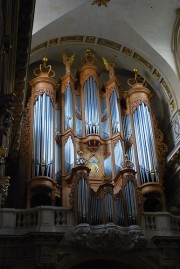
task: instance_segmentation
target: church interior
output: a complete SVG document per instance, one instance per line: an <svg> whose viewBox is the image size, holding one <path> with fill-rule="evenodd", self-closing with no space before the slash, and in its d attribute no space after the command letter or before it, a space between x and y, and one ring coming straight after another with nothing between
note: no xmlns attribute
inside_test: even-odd
<svg viewBox="0 0 180 269"><path fill-rule="evenodd" d="M178 0L75 0L0 0L0 168L0 269L102 269L106 268L119 269L180 269L180 72L180 6Z"/></svg>

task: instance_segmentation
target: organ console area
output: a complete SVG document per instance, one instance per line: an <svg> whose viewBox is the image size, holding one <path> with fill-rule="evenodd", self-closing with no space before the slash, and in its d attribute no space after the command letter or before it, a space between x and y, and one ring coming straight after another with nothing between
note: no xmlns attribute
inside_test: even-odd
<svg viewBox="0 0 180 269"><path fill-rule="evenodd" d="M122 90L115 74L116 69L113 63L104 62L110 78L100 86L98 64L95 55L88 49L82 57L82 64L78 67L76 79L71 72L71 66L76 59L74 55L69 58L64 54L65 74L60 79L60 84L54 79L55 73L45 58L40 67L34 70L35 78L30 81L31 93L25 112L21 145L25 166L28 172L26 180L27 184L27 207L42 205L72 207L75 223L89 223L93 225L109 222L113 222L121 226L126 226L138 224L140 213L144 211L160 211L165 209L163 186L164 158L167 148L163 141L163 137L151 108L151 100L152 94L145 81L135 69L134 76L128 80L128 90L120 94Z"/></svg>

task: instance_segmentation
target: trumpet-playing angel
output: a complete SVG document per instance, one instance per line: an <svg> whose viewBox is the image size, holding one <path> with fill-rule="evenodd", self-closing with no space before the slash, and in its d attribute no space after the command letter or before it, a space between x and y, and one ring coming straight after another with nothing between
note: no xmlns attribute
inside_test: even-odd
<svg viewBox="0 0 180 269"><path fill-rule="evenodd" d="M74 54L69 57L68 58L64 52L62 55L63 62L65 66L65 68L66 74L71 72L71 66L74 61L75 57L75 54Z"/></svg>
<svg viewBox="0 0 180 269"><path fill-rule="evenodd" d="M109 78L110 80L113 76L114 78L114 67L115 67L114 63L108 63L106 59L103 57L102 56L103 62L107 71L109 71Z"/></svg>

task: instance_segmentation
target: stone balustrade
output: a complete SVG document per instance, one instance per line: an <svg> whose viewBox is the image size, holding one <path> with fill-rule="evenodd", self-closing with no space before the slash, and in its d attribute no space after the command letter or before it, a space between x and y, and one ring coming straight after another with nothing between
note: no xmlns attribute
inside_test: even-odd
<svg viewBox="0 0 180 269"><path fill-rule="evenodd" d="M145 234L147 239L150 237L155 236L171 236L176 235L180 233L180 216L176 216L171 214L167 212L145 212L147 213L143 213L141 219L141 225L140 225Z"/></svg>
<svg viewBox="0 0 180 269"><path fill-rule="evenodd" d="M0 209L0 234L14 234L16 235L21 234L25 234L31 232L66 232L67 228L72 227L72 214L70 209L60 207L42 206L37 207L29 209L14 209L4 208Z"/></svg>
<svg viewBox="0 0 180 269"><path fill-rule="evenodd" d="M73 215L71 209L69 209L62 207L41 206L36 208L26 209L16 209L4 208L0 209L0 235L22 235L33 232L57 232L68 233L74 227L73 220ZM141 219L141 223L140 225L144 234L147 239L153 236L175 236L180 233L180 216L175 216L167 212L147 212L142 214Z"/></svg>

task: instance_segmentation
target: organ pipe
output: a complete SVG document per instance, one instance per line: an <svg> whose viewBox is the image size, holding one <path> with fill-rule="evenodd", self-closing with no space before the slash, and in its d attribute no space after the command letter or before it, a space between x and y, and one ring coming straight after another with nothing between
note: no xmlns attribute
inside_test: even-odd
<svg viewBox="0 0 180 269"><path fill-rule="evenodd" d="M66 174L71 172L71 171L74 166L74 145L71 137L70 135L66 143L65 144L64 150L65 152L65 157L64 155L65 161L65 172Z"/></svg>
<svg viewBox="0 0 180 269"><path fill-rule="evenodd" d="M32 147L29 164L29 170L31 169L32 173L27 173L32 176L28 178L27 197L27 206L30 207L34 196L40 193L46 196L50 196L46 199L50 201L51 205L55 205L55 197L59 197L59 186L57 186L57 179L60 183L59 177L60 171L60 151L59 146L56 141L60 138L60 119L59 112L56 112L56 94L57 82L53 78L55 74L50 65L46 66L47 58L43 58L43 64L40 64L40 67L35 69L34 72L35 78L30 81L31 89L32 91L29 103L31 107L30 112L31 115L30 120L30 139L29 143ZM37 205L41 205L41 201L36 200Z"/></svg>
<svg viewBox="0 0 180 269"><path fill-rule="evenodd" d="M64 121L65 127L64 126L65 130L65 131L69 129L69 128L73 129L73 100L72 91L70 85L68 85L66 90L64 94L64 117L65 117Z"/></svg>
<svg viewBox="0 0 180 269"><path fill-rule="evenodd" d="M114 155L115 165L115 169L116 175L121 169L121 164L123 161L123 151L122 146L120 140L118 140L118 141L114 148Z"/></svg>
<svg viewBox="0 0 180 269"><path fill-rule="evenodd" d="M86 135L95 134L99 134L99 112L98 103L97 86L96 82L93 77L89 77L85 83L84 86L84 102L85 126L85 131Z"/></svg>
<svg viewBox="0 0 180 269"><path fill-rule="evenodd" d="M135 133L137 141L137 148L138 158L140 170L141 179L141 183L153 182L159 182L158 176L157 173L157 164L154 145L154 141L152 133L152 127L150 119L149 112L147 106L146 107L144 103L141 103L136 109L133 114L133 119L134 123Z"/></svg>
<svg viewBox="0 0 180 269"><path fill-rule="evenodd" d="M142 189L143 186L151 183L160 184L161 182L156 151L154 128L151 118L150 101L151 93L145 86L144 81L139 82L135 80L128 85L132 87L123 95L126 102L126 110L121 109L119 84L113 72L109 73L109 79L100 89L98 69L92 56L88 55L82 66L78 71L76 79L72 76L70 66L67 73L61 79L60 93L56 96L56 89L57 85L50 75L52 71L50 67L48 72L40 71L40 76L32 82L33 87L32 102L32 142L31 165L32 177L46 177L54 182L62 184L63 200L62 204L68 203L66 196L69 191L67 182L71 182L74 169L83 165L92 168L88 176L93 190L89 197L89 186L86 182L87 178L81 175L77 184L77 197L78 223L86 222L90 216L90 221L93 225L113 221L123 226L128 225L133 225L137 223L138 209L136 203L136 194L135 183ZM113 180L117 195L112 192L105 192L97 191L107 178ZM126 173L122 164L127 155L130 166L126 168ZM83 156L83 161L78 163L78 152L82 152ZM128 174L131 169L131 180L125 179L124 174ZM44 81L43 84L39 84L40 78Z"/></svg>
<svg viewBox="0 0 180 269"><path fill-rule="evenodd" d="M111 118L112 130L112 134L114 134L118 132L120 132L120 119L119 114L118 103L117 96L115 88L112 92L111 96L110 97L110 106Z"/></svg>

